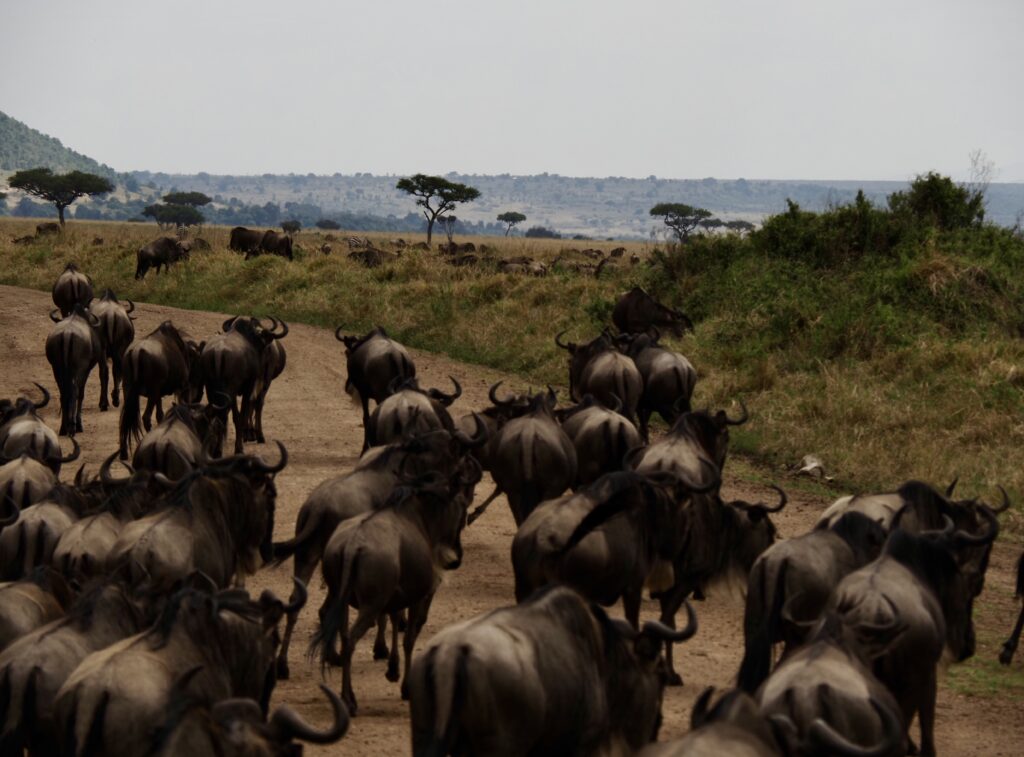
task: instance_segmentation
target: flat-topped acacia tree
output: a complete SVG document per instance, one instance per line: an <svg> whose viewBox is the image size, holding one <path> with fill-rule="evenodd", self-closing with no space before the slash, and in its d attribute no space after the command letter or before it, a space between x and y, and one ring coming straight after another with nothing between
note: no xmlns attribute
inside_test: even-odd
<svg viewBox="0 0 1024 757"><path fill-rule="evenodd" d="M80 171L73 171L63 174L55 174L48 168L34 168L15 172L8 180L8 185L12 188L21 190L54 204L57 210L60 224L63 229L65 222L64 212L67 207L81 197L108 193L114 189L114 185L104 177Z"/></svg>
<svg viewBox="0 0 1024 757"><path fill-rule="evenodd" d="M515 211L507 211L498 215L496 220L507 225L505 236L507 237L513 227L519 223L523 222L528 219L523 213Z"/></svg>
<svg viewBox="0 0 1024 757"><path fill-rule="evenodd" d="M713 218L712 213L706 209L698 208L682 203L659 203L650 209L650 216L660 216L666 225L675 233L681 244L685 244L688 240L690 233L699 226L705 225L708 220Z"/></svg>
<svg viewBox="0 0 1024 757"><path fill-rule="evenodd" d="M431 243L433 226L438 217L455 209L456 204L474 201L480 196L479 190L464 184L450 181L442 177L417 174L397 181L396 188L418 198L415 203L423 208L423 213L427 221L427 245Z"/></svg>

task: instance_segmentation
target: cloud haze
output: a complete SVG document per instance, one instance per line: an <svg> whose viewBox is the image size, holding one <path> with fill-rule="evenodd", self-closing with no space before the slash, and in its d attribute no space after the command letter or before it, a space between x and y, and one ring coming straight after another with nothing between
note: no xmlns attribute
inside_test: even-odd
<svg viewBox="0 0 1024 757"><path fill-rule="evenodd" d="M969 3L935 0L837 2L729 0L719 2L556 0L505 3L446 0L435 2L218 1L158 3L116 0L5 2L0 10L0 43L5 54L0 86L0 110L119 170L228 173L438 172L739 178L904 179L932 168L962 178L972 149L985 150L1003 181L1024 181L1024 100L1018 95L1024 64L1024 2L1003 0Z"/></svg>

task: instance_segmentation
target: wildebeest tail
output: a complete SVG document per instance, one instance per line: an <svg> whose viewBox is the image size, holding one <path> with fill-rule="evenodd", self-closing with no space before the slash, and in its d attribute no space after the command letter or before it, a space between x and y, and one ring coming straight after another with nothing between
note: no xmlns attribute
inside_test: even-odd
<svg viewBox="0 0 1024 757"><path fill-rule="evenodd" d="M120 418L119 431L120 452L123 459L127 458L127 452L129 444L132 440L138 441L141 437L140 412L140 389L138 384L141 371L141 363L144 353L140 351L133 351L128 354L124 362L122 376L123 401Z"/></svg>
<svg viewBox="0 0 1024 757"><path fill-rule="evenodd" d="M784 584L787 562L782 563L774 581L770 583L765 561L758 561L751 573L746 603L744 624L745 638L745 651L737 679L737 686L752 695L768 677L771 667L772 646L776 637L785 597Z"/></svg>
<svg viewBox="0 0 1024 757"><path fill-rule="evenodd" d="M303 514L300 510L300 519L298 525L298 532L293 538L280 542L274 542L272 546L273 552L273 560L272 565L276 567L300 550L317 532L320 526L320 519L316 513L310 514L306 518L302 518Z"/></svg>
<svg viewBox="0 0 1024 757"><path fill-rule="evenodd" d="M458 722L457 717L466 699L468 684L468 661L470 650L469 646L463 645L457 649L452 675L447 675L445 670L438 676L438 648L436 647L428 652L426 676L426 688L430 698L430 710L432 710L433 729L425 743L414 744L414 757L443 757L450 754L458 737Z"/></svg>
<svg viewBox="0 0 1024 757"><path fill-rule="evenodd" d="M109 691L103 692L95 709L92 713L88 723L88 729L80 741L79 734L79 716L83 714L79 710L78 690L72 694L71 713L65 725L62 754L66 757L89 757L102 754L103 731L105 716L110 697Z"/></svg>
<svg viewBox="0 0 1024 757"><path fill-rule="evenodd" d="M342 565L337 598L324 614L317 630L310 642L308 653L310 657L319 656L321 671L325 672L332 647L342 628L344 612L349 602L350 587L355 576L360 549L345 550L342 557Z"/></svg>

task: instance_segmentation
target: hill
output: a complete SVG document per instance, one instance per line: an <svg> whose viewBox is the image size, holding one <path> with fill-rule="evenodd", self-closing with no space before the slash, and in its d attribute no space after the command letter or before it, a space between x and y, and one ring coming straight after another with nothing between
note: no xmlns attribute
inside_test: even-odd
<svg viewBox="0 0 1024 757"><path fill-rule="evenodd" d="M60 140L42 133L0 111L0 171L10 171L38 167L46 167L56 171L65 171L78 170L101 175L113 180L118 176L112 168L63 145Z"/></svg>

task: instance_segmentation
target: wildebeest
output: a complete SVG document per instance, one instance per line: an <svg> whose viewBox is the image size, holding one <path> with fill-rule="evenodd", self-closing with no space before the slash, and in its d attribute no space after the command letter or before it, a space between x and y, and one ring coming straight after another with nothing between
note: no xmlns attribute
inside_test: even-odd
<svg viewBox="0 0 1024 757"><path fill-rule="evenodd" d="M27 575L38 566L51 564L54 550L61 536L87 511L89 503L77 488L57 483L44 499L22 510L17 520L0 531L0 580L14 580Z"/></svg>
<svg viewBox="0 0 1024 757"><path fill-rule="evenodd" d="M256 700L265 713L273 688L274 629L286 606L267 590L254 602L245 591L233 589L212 594L192 588L181 589L169 600L160 618L151 628L86 657L60 687L54 702L55 720L64 755L101 754L145 755L151 744L152 733L164 721L174 683L198 665L202 668L189 683L189 691L211 702L239 696Z"/></svg>
<svg viewBox="0 0 1024 757"><path fill-rule="evenodd" d="M756 693L762 714L775 723L777 736L782 743L786 754L817 755L833 757L895 757L906 754L905 731L897 700L871 672L869 654L879 654L886 643L891 643L903 633L902 620L896 617L872 627L878 647L864 650L854 630L844 627L836 616L829 614L823 619L807 644L785 659Z"/></svg>
<svg viewBox="0 0 1024 757"><path fill-rule="evenodd" d="M457 425L464 433L472 434L478 415L486 426L488 437L487 443L471 452L484 469L489 471L491 467L494 440L499 429L510 420L527 412L529 408L530 397L525 394L513 394L501 399L497 393L503 381L498 381L490 387L488 395L492 403L490 407L483 408L479 413L466 414L457 418Z"/></svg>
<svg viewBox="0 0 1024 757"><path fill-rule="evenodd" d="M831 526L774 544L757 558L748 578L744 619L745 652L738 677L738 686L753 694L768 675L770 670L772 646L780 641L785 644L784 656L803 643L806 629L799 622L812 622L817 619L842 578L876 558L885 540L886 533L879 524L859 512L847 512ZM798 609L792 601L800 603Z"/></svg>
<svg viewBox="0 0 1024 757"><path fill-rule="evenodd" d="M442 430L415 435L408 439L372 450L363 456L351 472L322 481L309 495L297 515L294 538L273 544L274 557L279 562L294 555L293 575L304 583L309 583L337 526L343 521L378 509L384 505L404 475L419 476L433 471L447 477L455 475L457 468L465 465L464 456L486 442L487 433L480 416L476 416L477 429L473 437L458 431L451 434ZM292 635L298 615L289 613L278 660L278 675L286 679L289 674L287 658ZM380 627L374 649L375 659L387 658L387 647Z"/></svg>
<svg viewBox="0 0 1024 757"><path fill-rule="evenodd" d="M263 235L257 249L250 249L246 250L245 260L247 260L259 254L264 253L276 255L292 260L293 258L293 244L292 239L289 235L277 232L273 230L268 230Z"/></svg>
<svg viewBox="0 0 1024 757"><path fill-rule="evenodd" d="M19 509L23 509L43 499L57 482L57 477L49 467L27 454L22 455L0 466L0 504L9 502ZM0 521L0 527L7 524Z"/></svg>
<svg viewBox="0 0 1024 757"><path fill-rule="evenodd" d="M685 356L665 348L659 344L657 335L642 334L633 336L629 341L626 353L635 362L643 381L643 389L638 405L639 429L644 441L648 439L648 422L652 414L657 413L670 425L683 413L691 411L691 399L697 378L696 370Z"/></svg>
<svg viewBox="0 0 1024 757"><path fill-rule="evenodd" d="M21 637L42 626L62 616L66 607L70 605L72 596L71 591L60 575L48 567L40 566L20 580L0 584L0 652Z"/></svg>
<svg viewBox="0 0 1024 757"><path fill-rule="evenodd" d="M43 222L36 225L36 236L42 236L54 234L60 234L62 230L61 224L57 222Z"/></svg>
<svg viewBox="0 0 1024 757"><path fill-rule="evenodd" d="M63 464L76 460L80 452L78 444L72 439L73 450L67 457L62 454L58 437L36 412L48 404L50 397L49 393L42 385L36 384L43 394L43 400L37 403L27 398L21 397L14 402L0 418L0 463L11 462L25 455L42 463L52 470L54 474L59 474Z"/></svg>
<svg viewBox="0 0 1024 757"><path fill-rule="evenodd" d="M384 264L397 261L400 257L398 253L372 248L357 250L349 253L347 257L351 260L359 263L368 268L378 268Z"/></svg>
<svg viewBox="0 0 1024 757"><path fill-rule="evenodd" d="M571 440L576 451L578 466L575 486L587 485L606 473L622 469L626 454L643 443L636 426L618 412L618 404L606 408L591 395L586 395L579 404L566 410L555 411L563 430Z"/></svg>
<svg viewBox="0 0 1024 757"><path fill-rule="evenodd" d="M169 268L171 264L183 260L188 260L190 256L189 250L185 249L180 241L175 238L166 236L158 238L137 251L137 266L135 274L135 280L143 279L150 267L155 268L156 275L160 273L161 268Z"/></svg>
<svg viewBox="0 0 1024 757"><path fill-rule="evenodd" d="M899 514L879 559L844 577L828 602L828 609L835 610L845 624L857 630L862 637L868 638L878 624L898 619L907 628L874 662L874 672L896 697L902 711L904 724L908 728L916 713L920 716L921 735L920 754L930 756L935 754L934 725L936 694L936 667L946 645L957 662L973 656L975 645L972 586L958 564L957 553L964 548L991 543L999 532L995 514L985 510L986 527L983 533L972 534L957 530L947 515L945 528L940 531L909 532L899 527ZM901 487L901 491L923 484L911 482Z"/></svg>
<svg viewBox="0 0 1024 757"><path fill-rule="evenodd" d="M687 483L668 474L652 479L634 472L620 471L606 474L581 491L543 503L529 515L516 532L512 546L516 601L522 601L539 588L554 582L570 586L592 601L609 606L622 599L626 620L638 629L642 589L659 561L670 564L676 553L678 535L683 527L684 510L692 492Z"/></svg>
<svg viewBox="0 0 1024 757"><path fill-rule="evenodd" d="M233 251L247 253L258 252L259 248L264 236L264 232L259 230L252 230L239 226L231 229L229 240L229 249Z"/></svg>
<svg viewBox="0 0 1024 757"><path fill-rule="evenodd" d="M534 395L523 414L505 423L496 434L489 451L489 470L495 483L495 490L470 516L470 522L474 521L501 492L505 494L517 526L521 525L540 502L560 495L576 481L578 461L573 443L554 419L553 412L556 399L554 391Z"/></svg>
<svg viewBox="0 0 1024 757"><path fill-rule="evenodd" d="M414 757L455 754L518 755L563 755L630 754L657 738L664 687L660 669L661 648L664 641L681 642L693 636L697 629L696 616L688 604L688 626L678 632L649 621L639 633L625 622L609 619L603 610L566 587L552 587L514 607L503 608L447 628L434 636L416 659L409 676Z"/></svg>
<svg viewBox="0 0 1024 757"><path fill-rule="evenodd" d="M52 298L61 315L67 317L74 309L74 305L79 304L84 308L88 308L93 298L93 284L91 278L80 270L74 262L69 262L62 273L57 278L52 288Z"/></svg>
<svg viewBox="0 0 1024 757"><path fill-rule="evenodd" d="M366 431L370 447L386 444L406 438L410 435L440 429L452 432L455 426L447 409L462 393L461 385L451 376L455 391L448 395L437 388L421 389L415 378L397 382L391 389L391 394L376 407L370 417L370 422Z"/></svg>
<svg viewBox="0 0 1024 757"><path fill-rule="evenodd" d="M133 584L155 591L166 591L195 571L201 571L220 588L255 572L262 562L270 560L276 497L274 476L287 465L287 451L279 441L280 460L272 466L257 456L241 455L216 461L192 472L177 485L151 514L128 523L122 528L107 558L106 571L125 569Z"/></svg>
<svg viewBox="0 0 1024 757"><path fill-rule="evenodd" d="M262 355L261 375L255 388L256 393L252 401L252 418L247 421L248 440L262 444L266 441L263 431L263 411L266 397L272 382L282 374L287 364L287 354L284 346L280 338L275 338L266 347ZM274 332L278 329L279 323L272 318ZM287 325L281 323L285 331L287 334Z"/></svg>
<svg viewBox="0 0 1024 757"><path fill-rule="evenodd" d="M152 426L151 418L155 407L158 422L164 418L162 397L174 394L178 402L189 402L196 399L192 381L197 370L199 346L192 342L168 320L164 322L152 332L134 343L126 350L124 360L124 404L121 412L119 430L119 451L122 459L127 459L130 440L138 441L141 435L140 425L148 431ZM147 400L145 413L140 422L140 399L143 395Z"/></svg>
<svg viewBox="0 0 1024 757"><path fill-rule="evenodd" d="M622 405L621 413L631 421L635 423L637 410L643 390L643 378L632 359L618 351L610 334L605 332L586 344L566 343L561 341L562 332L555 336L555 345L570 352L569 373L570 396L575 401L580 401L585 394L591 394L607 406L612 406L617 399Z"/></svg>
<svg viewBox="0 0 1024 757"><path fill-rule="evenodd" d="M1024 628L1024 605L1022 605L1021 612L1010 636L1002 646L999 657L1000 664L1009 665L1016 651L1022 631ZM1018 560L1016 576L1016 589L1015 593L1017 598L1024 598L1024 552Z"/></svg>
<svg viewBox="0 0 1024 757"><path fill-rule="evenodd" d="M61 319L55 309L50 316L55 325L46 339L45 352L59 390L61 410L61 423L59 435L71 436L83 430L82 417L86 382L92 370L103 358L103 350L99 330L99 320L81 305L76 303L70 315Z"/></svg>
<svg viewBox="0 0 1024 757"><path fill-rule="evenodd" d="M713 703L714 688L708 687L698 697L691 712L690 731L684 738L652 744L641 751L639 757L765 757L783 757L771 723L761 712L757 703L748 695L737 689L730 690Z"/></svg>
<svg viewBox="0 0 1024 757"><path fill-rule="evenodd" d="M328 591L320 610L320 624L310 646L318 652L323 667L332 662L342 665L342 698L352 715L358 712L351 679L352 657L356 643L385 615L392 622L393 634L386 676L391 682L399 679L398 635L403 611L409 612L403 639L405 673L401 689L403 699L408 698L408 673L416 639L425 622L443 571L457 569L462 559L461 533L465 525L468 501L464 487L476 483L457 474L453 480L434 475L429 483L420 481L395 489L383 507L340 523L325 548L322 569ZM349 606L359 609L355 621L349 627ZM341 636L341 656L333 651L336 637Z"/></svg>
<svg viewBox="0 0 1024 757"><path fill-rule="evenodd" d="M234 698L210 704L201 697L188 693L188 686L199 671L198 667L187 672L176 683L170 695L166 719L153 735L152 748L146 757L178 757L182 755L220 757L301 757L302 747L292 742L298 740L316 744L333 744L345 736L351 719L340 699L324 685L320 686L332 707L334 724L325 731L317 731L286 705L276 708L267 721L258 703L252 699Z"/></svg>
<svg viewBox="0 0 1024 757"><path fill-rule="evenodd" d="M115 408L119 406L119 395L122 379L124 355L136 335L130 314L134 311L134 303L126 297L127 307L123 306L111 289L107 288L101 298L91 302L90 311L99 321L98 331L103 354L99 362L101 387L100 396L100 408L103 412L108 409L108 375L107 360L111 362L113 377L113 383L110 393L110 400Z"/></svg>
<svg viewBox="0 0 1024 757"><path fill-rule="evenodd" d="M653 327L661 331L666 331L678 337L682 336L684 331L693 329L692 321L681 311L663 306L642 288L637 286L621 295L613 310L612 319L615 326L622 333L644 333Z"/></svg>
<svg viewBox="0 0 1024 757"><path fill-rule="evenodd" d="M141 631L148 625L140 605L123 585L113 580L106 580L101 583L91 585L73 602L66 615L20 638L0 654L0 753L18 755L24 747L30 749L32 754L57 754L59 747L53 715L53 703L58 690L71 673L86 656Z"/></svg>
<svg viewBox="0 0 1024 757"><path fill-rule="evenodd" d="M228 399L228 406L221 415L226 426L228 407L232 417L235 434L234 450L237 455L243 451L243 442L247 438L249 424L253 419L254 402L263 392L265 380L277 366L274 359L265 354L271 342L284 338L289 332L287 324L273 319L271 329L265 328L258 319L237 316L225 321L222 327L223 332L212 337L203 346L200 358L200 368L209 402L214 403Z"/></svg>
<svg viewBox="0 0 1024 757"><path fill-rule="evenodd" d="M347 378L344 390L361 403L364 429L363 451L369 448L369 427L370 423L369 402L372 398L378 405L390 395L392 386L416 376L416 368L406 348L398 342L390 338L382 327L377 327L363 336L342 336L340 325L335 332L336 338L345 344L346 352Z"/></svg>
<svg viewBox="0 0 1024 757"><path fill-rule="evenodd" d="M170 479L177 480L204 464L211 455L211 450L220 448L225 430L223 422L219 416L221 409L213 405L189 404L174 404L160 423L145 434L137 446L132 458L132 467L136 470L145 470L162 473Z"/></svg>

